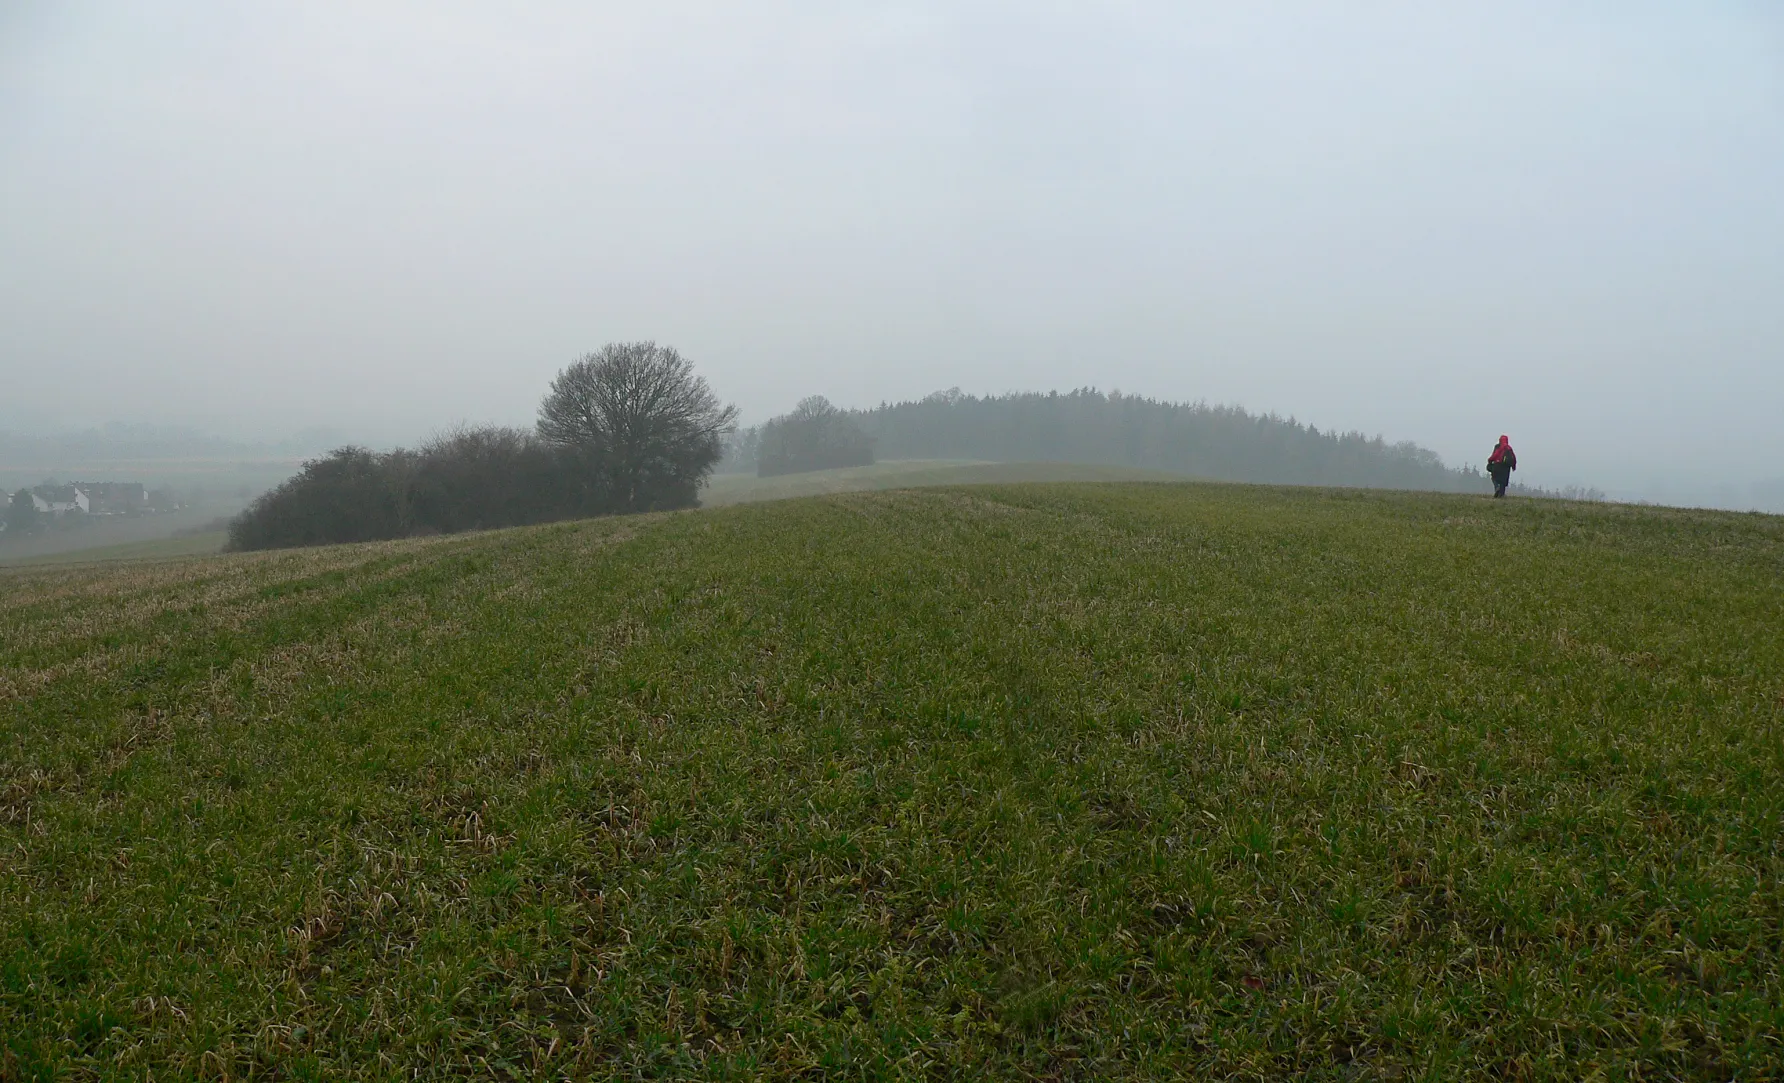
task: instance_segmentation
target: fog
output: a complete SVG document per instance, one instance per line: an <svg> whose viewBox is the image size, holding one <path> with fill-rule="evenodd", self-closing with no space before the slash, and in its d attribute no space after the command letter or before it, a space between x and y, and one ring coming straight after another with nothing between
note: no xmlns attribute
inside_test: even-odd
<svg viewBox="0 0 1784 1083"><path fill-rule="evenodd" d="M182 424L245 440L327 425L373 442L410 440L456 421L527 423L554 371L607 341L647 337L676 345L751 422L815 393L858 407L956 386L975 393L1092 386L1169 399L1223 402L1427 445L1453 463L1480 462L1501 431L1513 436L1527 483L1597 485L1619 496L1746 507L1784 465L1784 10L1773 3L1052 3L495 5L478 3L13 2L0 7L0 427L44 431L116 421Z"/></svg>

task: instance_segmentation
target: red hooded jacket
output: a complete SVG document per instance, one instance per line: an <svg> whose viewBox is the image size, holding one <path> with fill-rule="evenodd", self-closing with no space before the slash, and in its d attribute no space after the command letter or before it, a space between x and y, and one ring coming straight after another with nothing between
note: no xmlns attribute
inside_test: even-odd
<svg viewBox="0 0 1784 1083"><path fill-rule="evenodd" d="M1517 463L1516 456L1506 435L1502 435L1499 439L1499 443L1493 450L1488 460L1489 468L1502 464L1515 471Z"/></svg>

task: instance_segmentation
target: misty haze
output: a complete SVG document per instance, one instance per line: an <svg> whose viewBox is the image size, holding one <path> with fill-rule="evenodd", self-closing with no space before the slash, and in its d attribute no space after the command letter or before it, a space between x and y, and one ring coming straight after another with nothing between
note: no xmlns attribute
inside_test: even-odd
<svg viewBox="0 0 1784 1083"><path fill-rule="evenodd" d="M1774 0L1170 3L253 1L0 0L0 1078L1026 1079L1784 1079L1784 424L1784 6Z"/></svg>
<svg viewBox="0 0 1784 1083"><path fill-rule="evenodd" d="M529 425L552 373L605 342L652 339L678 347L749 424L770 420L811 394L860 409L955 388L977 395L1100 388L1162 400L1230 406L1433 449L1452 467L1479 463L1500 432L1513 436L1532 486L1597 488L1618 499L1784 510L1784 305L1784 152L1776 138L1784 87L1781 18L1760 4L1561 8L1538 4L1264 10L1143 4L1084 13L995 3L882 7L671 5L597 15L570 5L497 13L472 5L22 5L0 16L0 416L8 487L64 479L82 465L19 444L123 422L263 448L239 458L292 459L274 447L317 428L372 447L416 443L460 423Z"/></svg>

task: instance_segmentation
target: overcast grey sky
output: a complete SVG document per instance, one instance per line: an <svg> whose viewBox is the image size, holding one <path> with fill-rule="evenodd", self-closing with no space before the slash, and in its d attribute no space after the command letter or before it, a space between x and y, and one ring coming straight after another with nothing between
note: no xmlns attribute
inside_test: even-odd
<svg viewBox="0 0 1784 1083"><path fill-rule="evenodd" d="M550 4L11 0L0 4L0 425L150 419L271 437L330 424L375 439L407 439L456 420L528 422L552 373L611 339L652 338L679 346L751 420L813 392L856 406L957 385L972 392L1098 386L1168 398L1227 402L1427 444L1454 462L1480 460L1500 431L1511 433L1534 483L1582 482L1638 494L1647 477L1740 485L1784 471L1784 4L1751 2L1047 2Z"/></svg>

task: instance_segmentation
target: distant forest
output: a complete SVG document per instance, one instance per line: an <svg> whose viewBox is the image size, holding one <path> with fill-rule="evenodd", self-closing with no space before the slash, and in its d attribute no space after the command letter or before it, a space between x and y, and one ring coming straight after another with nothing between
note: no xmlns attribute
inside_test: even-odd
<svg viewBox="0 0 1784 1083"><path fill-rule="evenodd" d="M910 401L845 412L870 439L875 459L965 459L991 461L1047 461L1132 466L1224 481L1477 492L1487 487L1479 467L1448 468L1435 452L1409 442L1392 443L1356 432L1323 431L1290 418L1253 414L1237 407L1173 402L1087 389L1068 392L1027 392L977 398L954 389ZM732 438L723 470L754 471L760 430L742 430Z"/></svg>

